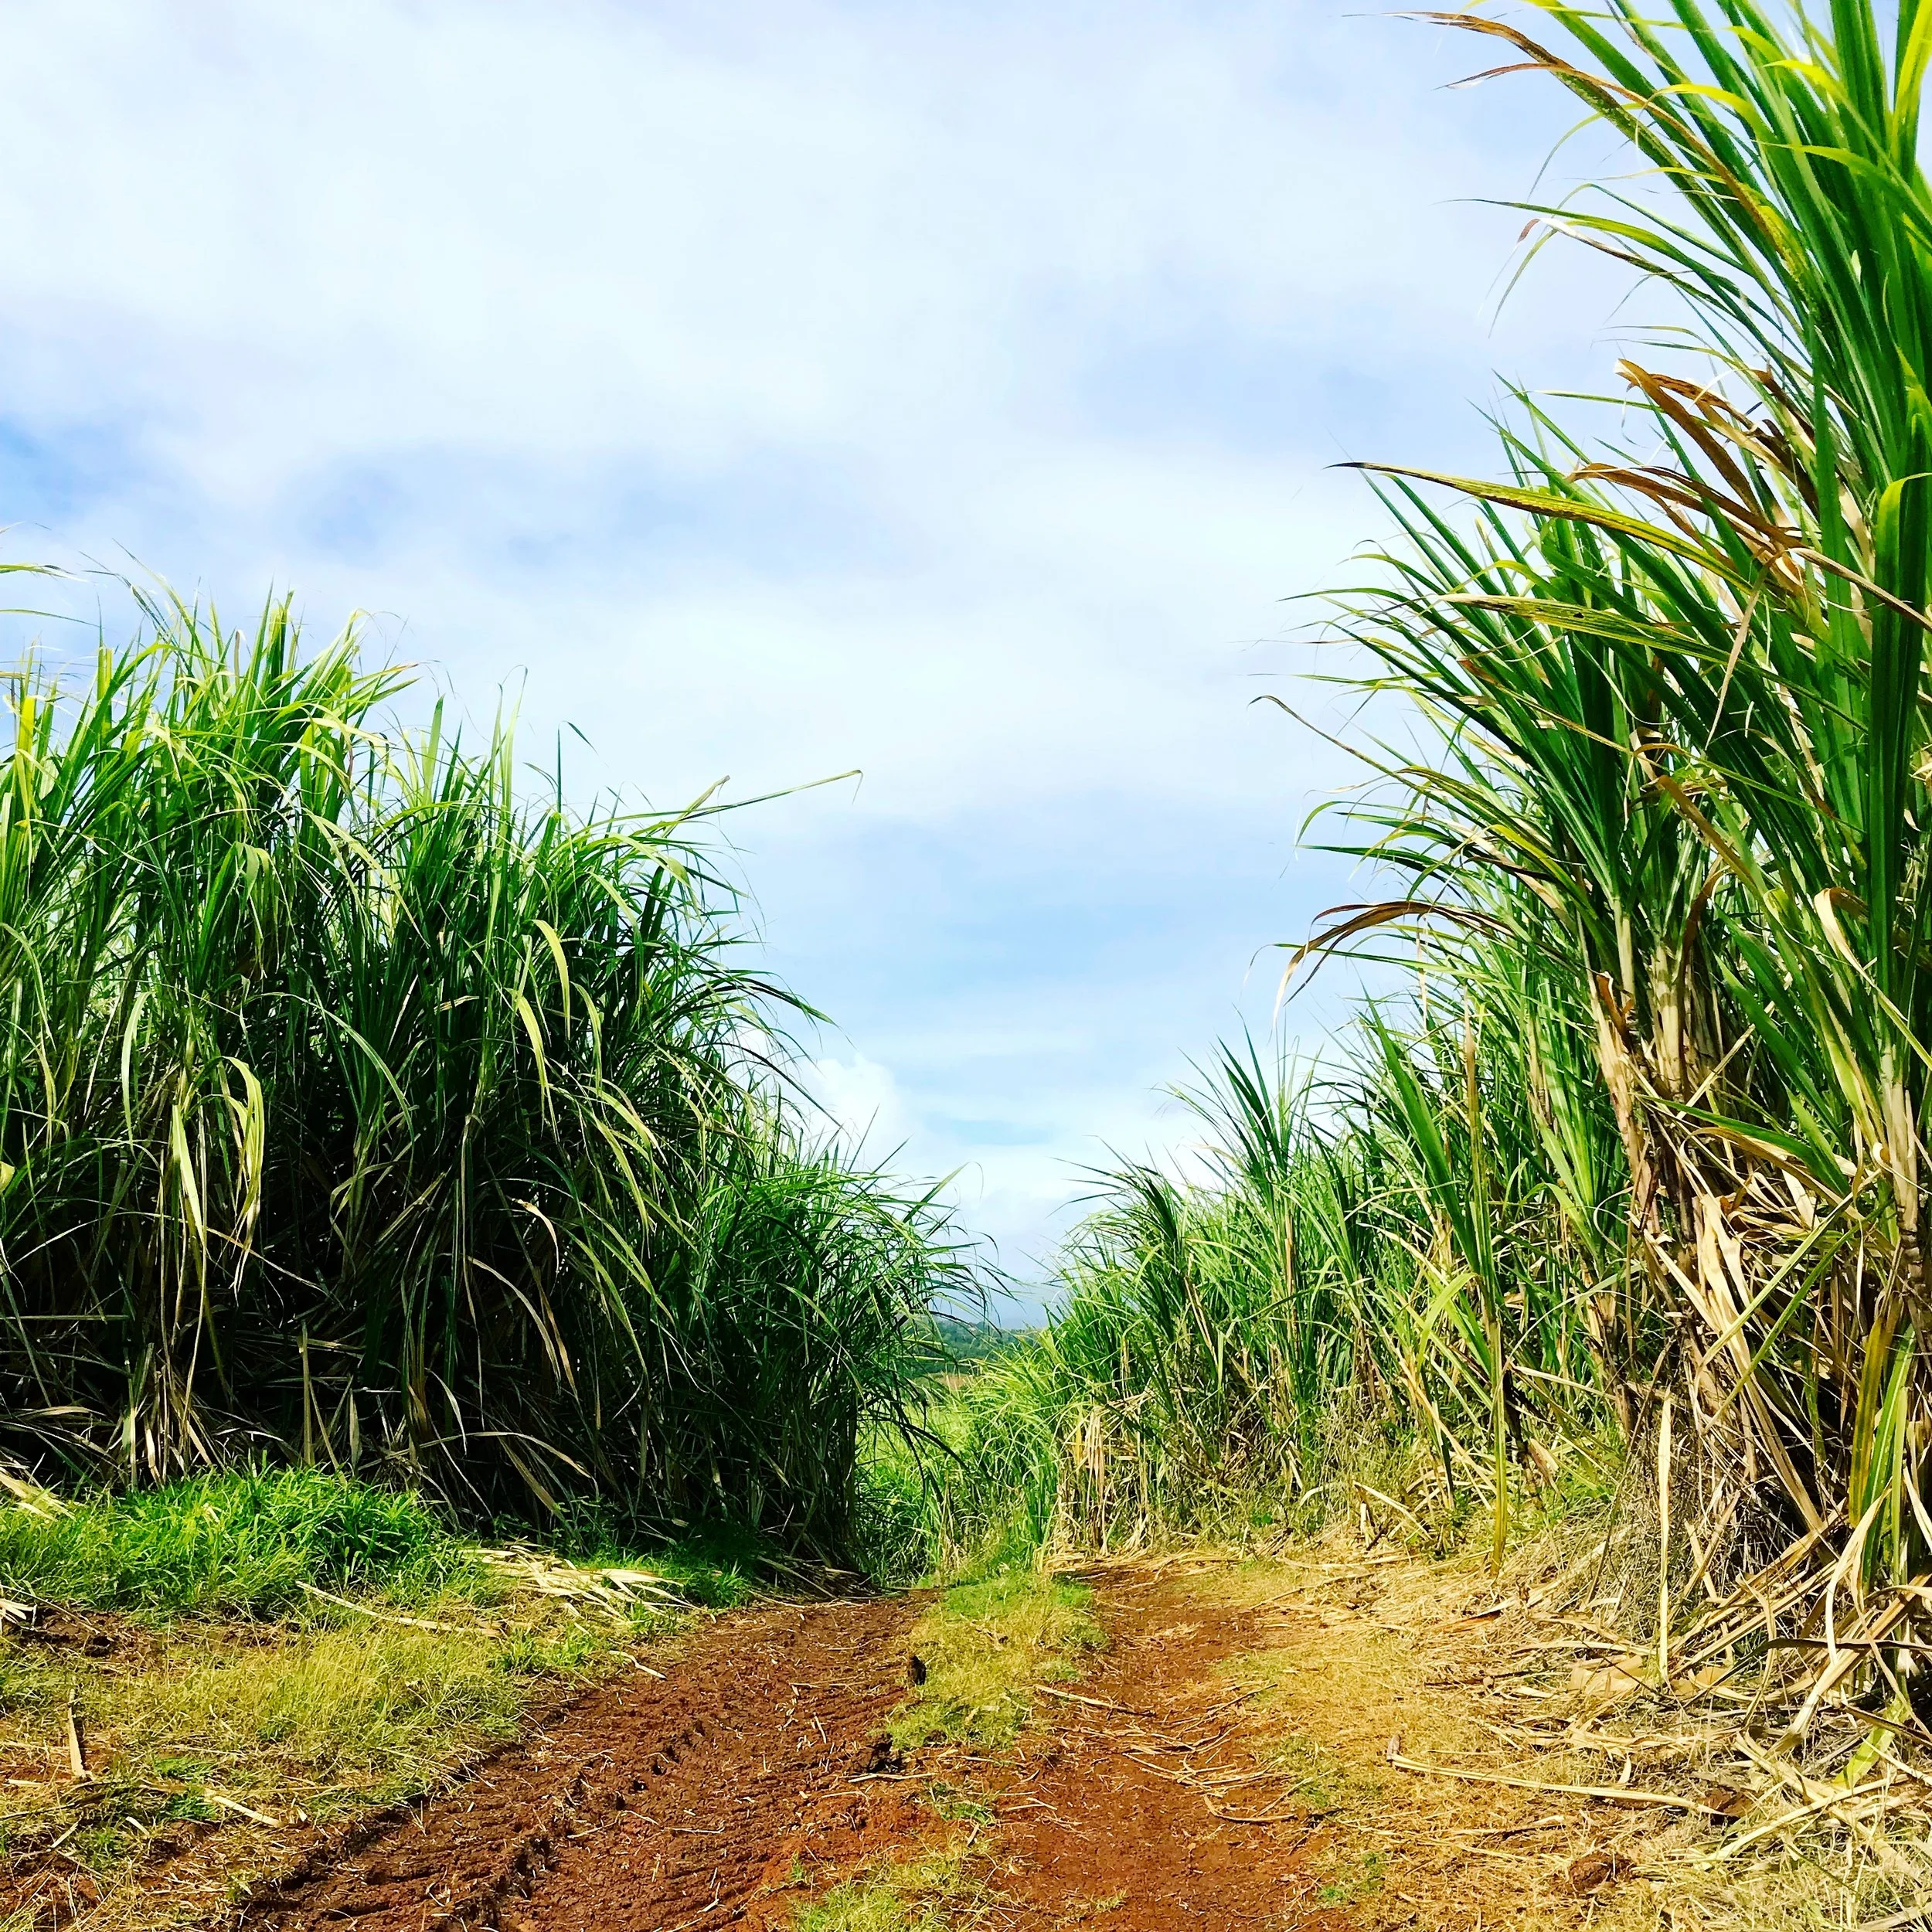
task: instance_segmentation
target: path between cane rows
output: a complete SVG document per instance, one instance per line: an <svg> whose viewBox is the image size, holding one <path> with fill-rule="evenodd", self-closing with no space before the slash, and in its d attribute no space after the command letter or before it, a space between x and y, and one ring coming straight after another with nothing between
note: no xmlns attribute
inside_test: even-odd
<svg viewBox="0 0 1932 1932"><path fill-rule="evenodd" d="M887 1600L765 1608L724 1618L693 1638L660 1682L641 1675L600 1685L447 1794L366 1839L320 1855L223 1921L240 1932L418 1932L470 1924L528 1932L691 1932L783 1927L835 1882L967 1836L969 1893L946 1903L947 1922L1016 1930L1098 1924L1114 1932L1263 1925L1328 1932L1389 1923L1515 1923L1531 1900L1462 1896L1458 1889L1488 1876L1472 1859L1420 1856L1412 1878L1434 1903L1391 1919L1383 1867L1338 1797L1388 1716L1389 1676L1371 1696L1344 1667L1334 1665L1337 1755L1317 1743L1284 1747L1279 1726L1258 1719L1253 1680L1230 1667L1259 1655L1322 1696L1324 1617L1219 1597L1163 1570L1115 1570L1094 1576L1096 1611L1108 1641L1076 1682L1040 1696L1036 1719L1012 1753L992 1757L937 1747L899 1759L884 1735L886 1716L907 1692L917 1600ZM1424 1854L1466 1804L1418 1815L1407 1798L1378 1809ZM1567 1922L1563 1909L1526 1922Z"/></svg>

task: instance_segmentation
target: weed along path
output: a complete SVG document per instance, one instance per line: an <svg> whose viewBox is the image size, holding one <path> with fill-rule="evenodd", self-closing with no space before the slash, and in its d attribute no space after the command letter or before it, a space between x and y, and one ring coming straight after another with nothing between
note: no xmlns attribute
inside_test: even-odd
<svg viewBox="0 0 1932 1932"><path fill-rule="evenodd" d="M1024 1582L921 1597L764 1608L723 1616L646 1670L602 1684L437 1799L312 1847L301 1863L217 1921L230 1932L413 1932L469 1924L522 1932L699 1932L724 1926L814 1932L1033 1932L1090 1924L1118 1932L1256 1926L1326 1931L1658 1922L1615 1915L1634 1839L1668 1822L1532 1794L1410 1777L1387 1763L1392 1733L1406 1729L1414 1750L1480 1751L1461 1682L1485 1638L1436 1593L1405 1615L1385 1570L1217 1564L1192 1557L1165 1563L1111 1564L1079 1573L1090 1599L1068 1619L1069 1590Z"/></svg>

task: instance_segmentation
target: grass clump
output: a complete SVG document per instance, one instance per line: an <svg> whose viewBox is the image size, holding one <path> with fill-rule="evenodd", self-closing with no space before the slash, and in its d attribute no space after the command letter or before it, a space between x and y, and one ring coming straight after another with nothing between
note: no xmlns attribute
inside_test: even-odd
<svg viewBox="0 0 1932 1932"><path fill-rule="evenodd" d="M894 1713L888 1727L895 1745L906 1750L935 1742L968 1743L995 1750L1009 1746L1030 1714L1036 1687L1075 1676L1080 1654L1100 1647L1104 1637L1089 1610L1091 1593L1083 1586L1050 1576L1032 1563L1010 1562L982 1576L955 1583L913 1626L913 1644L926 1675L916 1695Z"/></svg>
<svg viewBox="0 0 1932 1932"><path fill-rule="evenodd" d="M568 1563L587 1570L642 1568L675 1589L688 1604L703 1609L729 1609L750 1602L763 1583L786 1573L789 1567L781 1544L737 1520L681 1526L674 1541L651 1543L645 1554L629 1533L624 1512L594 1502L572 1504L560 1513L543 1546Z"/></svg>
<svg viewBox="0 0 1932 1932"><path fill-rule="evenodd" d="M592 1660L596 1646L583 1631L556 1628L510 1645L492 1634L377 1627L321 1631L270 1651L253 1650L190 1662L182 1669L123 1686L96 1685L90 1693L101 1723L134 1764L169 1760L223 1767L248 1791L272 1797L275 1791L303 1790L311 1814L413 1794L427 1787L451 1763L513 1734L536 1677L580 1673Z"/></svg>
<svg viewBox="0 0 1932 1932"><path fill-rule="evenodd" d="M296 1804L315 1816L415 1794L478 1748L512 1736L538 1679L582 1675L607 1647L581 1626L560 1620L508 1640L493 1630L428 1630L371 1624L284 1632L271 1642L236 1642L204 1627L182 1631L133 1668L104 1672L36 1645L0 1650L0 1755L51 1761L62 1756L70 1697L83 1723L92 1770L91 1784L62 1789L63 1801L97 1813L121 1787L143 1788L162 1798L155 1815L167 1815L169 1799L213 1785L273 1811Z"/></svg>
<svg viewBox="0 0 1932 1932"><path fill-rule="evenodd" d="M1381 1889L1386 1874L1386 1854L1369 1852L1321 1884L1315 1893L1315 1903L1321 1907L1335 1907L1359 1903Z"/></svg>
<svg viewBox="0 0 1932 1932"><path fill-rule="evenodd" d="M162 1488L69 1503L45 1498L0 1510L0 1592L94 1610L272 1617L315 1605L314 1591L379 1594L394 1602L424 1602L439 1597L487 1597L493 1586L473 1546L456 1536L426 1500L413 1492L383 1489L313 1469L253 1470L195 1477Z"/></svg>
<svg viewBox="0 0 1932 1932"><path fill-rule="evenodd" d="M832 1889L824 1898L800 1906L794 1917L795 1932L940 1932L951 1922L944 1905L965 1889L966 1842L961 1838L905 1859L883 1862Z"/></svg>

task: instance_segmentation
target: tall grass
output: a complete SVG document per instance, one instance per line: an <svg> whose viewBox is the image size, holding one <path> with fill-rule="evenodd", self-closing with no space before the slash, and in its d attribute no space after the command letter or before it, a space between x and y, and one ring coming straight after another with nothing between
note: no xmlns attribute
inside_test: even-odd
<svg viewBox="0 0 1932 1932"><path fill-rule="evenodd" d="M1482 1015L1372 1008L1331 1068L1266 1063L1250 1043L1223 1052L1199 1083L1177 1094L1199 1129L1187 1174L1131 1164L1103 1179L1100 1202L1064 1251L1062 1303L1036 1343L989 1362L964 1389L954 1424L961 1463L942 1488L941 1537L957 1549L1000 1539L1128 1543L1159 1532L1314 1522L1351 1505L1365 1485L1399 1485L1407 1496L1380 1500L1444 1535L1478 1508L1505 1536L1515 1507L1556 1480L1565 1458L1599 1465L1614 1406L1597 1382L1590 1319L1604 1282L1597 1215L1575 1233L1579 1196L1615 1220L1621 1196L1590 1194L1617 1157L1611 1110L1562 1085L1557 1030L1539 1045Z"/></svg>
<svg viewBox="0 0 1932 1932"><path fill-rule="evenodd" d="M1338 610L1366 691L1405 699L1415 744L1362 749L1378 784L1345 808L1336 843L1401 879L1397 895L1335 910L1301 955L1383 949L1419 970L1413 1000L1374 1010L1321 1101L1253 1095L1239 1062L1223 1071L1215 1179L1202 1189L1129 1171L1072 1253L1067 1305L1046 1353L1060 1417L1055 1492L1105 1527L1097 1444L1130 1442L1137 1500L1252 1471L1289 1475L1325 1401L1394 1416L1488 1511L1499 1557L1516 1498L1562 1461L1550 1444L1612 1425L1672 1507L1652 1513L1663 1586L1631 1613L1654 1618L1667 1684L1672 1629L1706 1662L1751 1627L1774 1644L1772 1672L1808 1684L1794 1730L1835 1687L1906 1710L1932 1557L1932 1261L1927 1260L1926 1131L1932 1100L1932 709L1925 672L1932 519L1932 203L1918 134L1932 8L1835 0L1828 23L1736 0L1585 11L1536 0L1555 44L1478 14L1440 17L1502 45L1504 66L1557 82L1631 147L1641 177L1531 213L1533 226L1603 249L1671 294L1675 326L1626 362L1611 414L1521 398L1499 427L1498 474L1468 478L1372 464L1393 530Z"/></svg>
<svg viewBox="0 0 1932 1932"><path fill-rule="evenodd" d="M251 634L226 634L198 610L152 603L145 634L68 684L31 655L6 679L12 734L0 784L0 1447L32 1467L129 1483L159 1481L259 1454L427 1485L472 1512L540 1514L590 1495L641 1525L729 1515L831 1547L846 1533L859 1434L904 1414L933 1295L964 1272L936 1202L817 1150L774 1067L789 999L752 964L705 840L706 803L674 814L570 804L559 777L526 791L506 725L471 744L434 708L420 730L384 722L407 689L403 674L366 665L353 634L305 652L285 604L270 606Z"/></svg>
<svg viewBox="0 0 1932 1932"><path fill-rule="evenodd" d="M1932 15L1902 7L1889 57L1871 7L1839 0L1828 31L1731 0L1711 14L1680 4L1662 22L1621 4L1601 17L1546 5L1574 59L1490 21L1463 21L1570 87L1652 164L1668 194L1567 210L1568 227L1672 286L1690 315L1691 372L1622 366L1629 393L1620 441L1581 442L1525 403L1501 484L1393 472L1386 494L1403 536L1388 585L1355 600L1345 628L1382 668L1373 684L1407 693L1443 725L1442 755L1398 772L1370 850L1417 882L1404 915L1485 925L1543 961L1556 998L1593 1029L1599 1084L1614 1107L1630 1178L1628 1318L1602 1349L1601 1376L1682 1405L1702 1481L1692 1545L1717 1546L1774 1490L1767 1531L1845 1557L1820 1570L1853 1590L1910 1580L1932 1559L1921 1459L1930 1432L1922 1155L1932 1034L1925 655L1932 202L1918 157L1917 119ZM1475 508L1458 517L1440 502L1446 488Z"/></svg>

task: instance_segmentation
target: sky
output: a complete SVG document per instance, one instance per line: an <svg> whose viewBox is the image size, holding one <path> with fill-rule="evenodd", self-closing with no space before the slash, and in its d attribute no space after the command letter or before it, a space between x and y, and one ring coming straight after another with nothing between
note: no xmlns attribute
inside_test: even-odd
<svg viewBox="0 0 1932 1932"><path fill-rule="evenodd" d="M1354 457L1482 469L1499 385L1607 386L1624 284L1581 250L1546 250L1502 304L1527 193L1573 114L1536 80L1447 85L1495 59L1471 36L1321 0L12 0L0 107L0 557L65 565L69 607L130 628L117 573L157 576L238 618L273 587L291 591L318 636L365 612L374 648L414 664L477 720L512 701L538 765L568 725L572 784L675 805L723 779L727 798L786 793L726 821L766 963L833 1022L805 1041L813 1090L875 1155L950 1182L964 1226L991 1241L1029 1309L1100 1164L1186 1140L1166 1087L1243 1025L1316 1051L1348 1012L1339 975L1276 1010L1281 951L1361 885L1343 861L1297 848L1307 812L1354 777L1346 757L1260 696L1345 725L1308 603L1382 527Z"/></svg>

